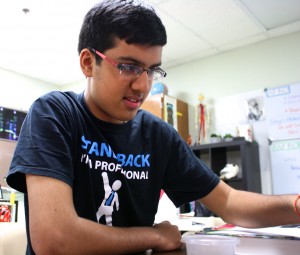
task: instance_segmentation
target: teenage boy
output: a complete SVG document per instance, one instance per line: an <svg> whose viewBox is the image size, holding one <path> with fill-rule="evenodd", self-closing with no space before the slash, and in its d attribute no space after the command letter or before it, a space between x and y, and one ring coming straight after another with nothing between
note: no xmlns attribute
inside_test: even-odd
<svg viewBox="0 0 300 255"><path fill-rule="evenodd" d="M51 92L41 97L34 102L24 122L7 180L10 186L25 193L25 208L28 243L27 254L61 254L66 255L87 254L126 254L148 250L163 251L179 249L181 245L181 236L177 227L167 222L153 225L162 188L177 207L192 200L197 200L227 222L246 227L261 227L300 222L300 218L295 211L299 211L300 203L295 195L277 196L268 196L235 190L224 183L201 161L197 158L186 143L171 126L148 112L139 109L149 93L153 82L167 75L160 67L163 47L166 43L166 31L160 19L152 8L143 2L137 1L108 0L102 2L94 7L87 13L80 32L78 48L80 55L80 65L87 82L84 92L77 94L70 92Z"/></svg>

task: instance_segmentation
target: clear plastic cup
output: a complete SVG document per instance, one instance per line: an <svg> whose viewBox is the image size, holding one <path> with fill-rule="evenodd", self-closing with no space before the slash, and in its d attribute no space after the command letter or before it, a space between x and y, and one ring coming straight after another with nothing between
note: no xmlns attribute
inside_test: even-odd
<svg viewBox="0 0 300 255"><path fill-rule="evenodd" d="M214 235L206 235L196 234L194 235L187 235L182 237L182 241L186 244L187 255L198 255L202 254L209 255L234 255L236 246L240 242L239 238L235 237L224 236Z"/></svg>

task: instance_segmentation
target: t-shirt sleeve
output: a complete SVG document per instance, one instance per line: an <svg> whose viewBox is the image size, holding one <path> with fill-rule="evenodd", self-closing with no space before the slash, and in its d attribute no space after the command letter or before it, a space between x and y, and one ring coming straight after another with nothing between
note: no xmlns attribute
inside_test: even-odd
<svg viewBox="0 0 300 255"><path fill-rule="evenodd" d="M196 200L208 194L216 187L220 180L218 176L200 159L195 154L187 143L176 134L174 134L174 137L169 160L165 178L164 186L163 188L169 197L177 207L185 203Z"/></svg>
<svg viewBox="0 0 300 255"><path fill-rule="evenodd" d="M17 190L22 192L26 192L25 174L33 174L56 178L61 180L71 185L73 176L71 171L72 167L72 161L70 149L72 142L72 125L74 125L71 120L70 113L62 104L58 104L55 98L48 96L44 96L35 101L31 107L23 123L18 141L7 178L8 185Z"/></svg>

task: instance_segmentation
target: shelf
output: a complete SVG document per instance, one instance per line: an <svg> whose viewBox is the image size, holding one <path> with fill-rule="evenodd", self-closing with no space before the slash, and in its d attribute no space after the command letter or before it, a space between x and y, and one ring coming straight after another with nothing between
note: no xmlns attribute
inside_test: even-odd
<svg viewBox="0 0 300 255"><path fill-rule="evenodd" d="M259 149L258 144L254 142L250 142L240 138L235 140L231 141L222 142L191 146L192 149L197 157L198 157L203 161L220 177L220 171L228 164L236 164L239 168L239 172L236 178L230 179L225 181L229 185L237 189L251 191L261 193L261 181L260 172L259 155L258 151Z"/></svg>

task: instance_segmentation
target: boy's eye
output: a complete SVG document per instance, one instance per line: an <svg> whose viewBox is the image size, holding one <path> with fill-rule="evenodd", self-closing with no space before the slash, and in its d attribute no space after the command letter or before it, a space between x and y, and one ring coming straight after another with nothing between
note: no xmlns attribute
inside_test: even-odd
<svg viewBox="0 0 300 255"><path fill-rule="evenodd" d="M120 68L121 72L123 72L129 74L139 75L141 71L139 67L138 66L123 64L121 70Z"/></svg>

